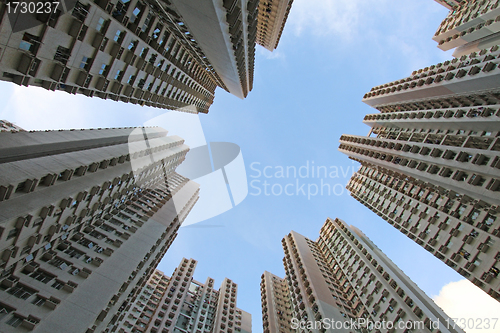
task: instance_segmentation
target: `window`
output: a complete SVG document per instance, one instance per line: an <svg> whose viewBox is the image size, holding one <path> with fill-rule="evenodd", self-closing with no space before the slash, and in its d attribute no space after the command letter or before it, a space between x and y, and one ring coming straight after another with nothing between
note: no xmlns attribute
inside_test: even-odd
<svg viewBox="0 0 500 333"><path fill-rule="evenodd" d="M58 47L54 56L54 60L58 61L64 64L66 64L71 55L70 49L59 46Z"/></svg>
<svg viewBox="0 0 500 333"><path fill-rule="evenodd" d="M465 211L467 207L466 205L460 205L457 211L458 215L461 216Z"/></svg>
<svg viewBox="0 0 500 333"><path fill-rule="evenodd" d="M129 50L134 51L138 44L138 41L136 40L134 41L133 41L129 44L128 48Z"/></svg>
<svg viewBox="0 0 500 333"><path fill-rule="evenodd" d="M480 211L476 209L473 209L470 215L471 220L474 221L477 219L480 213Z"/></svg>
<svg viewBox="0 0 500 333"><path fill-rule="evenodd" d="M71 264L58 257L57 257L53 259L49 262L49 263L54 266L62 270L64 270Z"/></svg>
<svg viewBox="0 0 500 333"><path fill-rule="evenodd" d="M103 63L100 68L99 73L99 75L103 75L106 76L109 70L108 65L104 63Z"/></svg>
<svg viewBox="0 0 500 333"><path fill-rule="evenodd" d="M122 35L122 31L118 30L117 31L113 39L115 42L119 42L120 39Z"/></svg>
<svg viewBox="0 0 500 333"><path fill-rule="evenodd" d="M158 55L156 54L152 54L149 60L149 61L153 66L156 60Z"/></svg>
<svg viewBox="0 0 500 333"><path fill-rule="evenodd" d="M157 25L152 33L152 35L154 40L158 39L161 31L162 27L161 25Z"/></svg>
<svg viewBox="0 0 500 333"><path fill-rule="evenodd" d="M52 287L58 290L59 290L63 287L65 283L61 281L57 280L52 284Z"/></svg>
<svg viewBox="0 0 500 333"><path fill-rule="evenodd" d="M114 79L118 81L121 81L123 77L124 73L124 71L122 70L117 70L117 72Z"/></svg>
<svg viewBox="0 0 500 333"><path fill-rule="evenodd" d="M85 56L83 56L79 68L86 70L89 70L92 60L92 59Z"/></svg>
<svg viewBox="0 0 500 333"><path fill-rule="evenodd" d="M483 223L484 223L488 226L490 226L495 222L496 218L495 216L488 214L484 220Z"/></svg>
<svg viewBox="0 0 500 333"><path fill-rule="evenodd" d="M35 299L32 303L33 304L37 306L42 306L46 301L46 299L37 295Z"/></svg>
<svg viewBox="0 0 500 333"><path fill-rule="evenodd" d="M15 310L14 309L8 306L1 303L0 304L0 320L8 314Z"/></svg>
<svg viewBox="0 0 500 333"><path fill-rule="evenodd" d="M130 20L131 23L134 23L141 12L141 9L138 7L137 7L133 10Z"/></svg>
<svg viewBox="0 0 500 333"><path fill-rule="evenodd" d="M84 255L85 253L75 248L70 246L69 248L64 251L67 254L72 258L75 257L78 259Z"/></svg>
<svg viewBox="0 0 500 333"><path fill-rule="evenodd" d="M166 47L165 46L165 51L171 50L170 49L172 46L175 40L174 38L173 38L169 40Z"/></svg>
<svg viewBox="0 0 500 333"><path fill-rule="evenodd" d="M11 326L16 327L20 326L24 319L24 318L16 314L14 314L12 318L11 318L5 323Z"/></svg>
<svg viewBox="0 0 500 333"><path fill-rule="evenodd" d="M25 300L37 292L37 291L24 285L20 283L17 283L14 287L10 288L7 292L12 295L18 298Z"/></svg>
<svg viewBox="0 0 500 333"><path fill-rule="evenodd" d="M24 33L22 41L20 43L19 48L23 50L29 51L30 53L35 54L38 48L39 42L39 38L36 36L32 35L28 33Z"/></svg>
<svg viewBox="0 0 500 333"><path fill-rule="evenodd" d="M96 29L97 31L102 32L103 29L105 25L106 21L104 18L100 17L97 24Z"/></svg>
<svg viewBox="0 0 500 333"><path fill-rule="evenodd" d="M165 32L158 42L161 47L167 39L168 41L169 36L167 32Z"/></svg>
<svg viewBox="0 0 500 333"><path fill-rule="evenodd" d="M55 276L44 271L39 269L31 274L30 276L35 279L43 283L47 283L54 278L55 278Z"/></svg>
<svg viewBox="0 0 500 333"><path fill-rule="evenodd" d="M7 240L17 236L19 232L19 229L15 228L13 229L9 232L7 236Z"/></svg>
<svg viewBox="0 0 500 333"><path fill-rule="evenodd" d="M148 29L152 19L153 15L150 11L147 16L145 21L144 22L142 29L142 32L144 32Z"/></svg>

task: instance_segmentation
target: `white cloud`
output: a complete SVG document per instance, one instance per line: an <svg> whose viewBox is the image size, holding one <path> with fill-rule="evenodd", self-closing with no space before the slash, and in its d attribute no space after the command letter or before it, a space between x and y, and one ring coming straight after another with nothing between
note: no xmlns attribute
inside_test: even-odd
<svg viewBox="0 0 500 333"><path fill-rule="evenodd" d="M450 318L460 318L457 323L463 327L464 324L469 326L464 330L468 333L495 333L500 332L500 303L495 300L469 281L464 279L457 282L452 282L444 286L438 295L433 298L437 305L441 307ZM486 329L486 318L489 318L490 329ZM496 323L495 327L492 326Z"/></svg>
<svg viewBox="0 0 500 333"><path fill-rule="evenodd" d="M62 91L48 91L42 88L33 86L27 87L21 87L11 83L0 81L0 100L6 101L0 107L0 119L6 119L18 125L27 130L45 130L70 129L110 127L130 127L141 126L147 121L165 113L165 110L152 107L143 107L130 103L116 102L110 99L104 101L97 97L90 98L80 94L73 95Z"/></svg>
<svg viewBox="0 0 500 333"><path fill-rule="evenodd" d="M344 39L352 39L354 35L358 33L362 18L369 12L367 9L374 6L380 6L387 0L295 0L293 4L292 10L287 24L291 26L297 36L299 36L306 30L317 36L337 35Z"/></svg>
<svg viewBox="0 0 500 333"><path fill-rule="evenodd" d="M437 49L437 44L431 39L441 20L445 18L447 9L432 1L368 0L295 0L287 24L290 30L296 37L308 36L321 39L325 46L325 51L330 47L340 53L348 48L356 52L363 50L368 57L379 58L386 63L395 57L405 59L409 73L413 70L424 67L435 62L435 58L444 59L451 58L451 53L446 53Z"/></svg>
<svg viewBox="0 0 500 333"><path fill-rule="evenodd" d="M261 46L257 46L257 52L259 56L263 56L265 58L269 60L276 59L283 59L285 58L285 54L275 49L273 52L270 51Z"/></svg>
<svg viewBox="0 0 500 333"><path fill-rule="evenodd" d="M199 116L200 115L174 111L168 111L160 115L145 122L144 126L158 126L168 130L168 135L177 135L184 139L186 144L192 149L198 147L203 146L207 144L205 136ZM143 124L137 124L137 126L141 126Z"/></svg>
<svg viewBox="0 0 500 333"><path fill-rule="evenodd" d="M85 110L81 99L88 97L71 95L65 92L47 92L44 88L32 87L27 88L25 87L14 86L12 94L6 109L9 113L8 118L16 122L21 123L23 128L30 129L70 128L76 124L80 124L79 128L84 128L88 127L88 118L89 110Z"/></svg>

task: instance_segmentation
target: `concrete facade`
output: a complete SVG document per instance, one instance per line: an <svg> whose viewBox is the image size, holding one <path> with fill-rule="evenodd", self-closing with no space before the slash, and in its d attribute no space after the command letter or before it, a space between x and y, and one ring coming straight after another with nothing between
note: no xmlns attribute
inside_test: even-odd
<svg viewBox="0 0 500 333"><path fill-rule="evenodd" d="M40 86L48 90L58 90L130 103L194 113L207 112L214 99L214 89L218 86L243 99L252 88L257 18L257 1L224 1L224 5L218 1L196 1L128 0L100 0L96 1L76 1L74 8L62 7L54 12L31 15L7 12L14 10L4 3L0 3L0 79L22 85ZM196 8L202 9L203 4L211 8L203 13L191 9Z"/></svg>
<svg viewBox="0 0 500 333"><path fill-rule="evenodd" d="M243 99L253 87L254 64L257 27L258 0L230 0L222 1L212 0L208 1L198 0L174 0L173 2L180 13L184 18L190 30L196 38L201 48L210 61L210 66L218 75L222 83L222 87L236 96Z"/></svg>
<svg viewBox="0 0 500 333"><path fill-rule="evenodd" d="M363 102L375 108L382 113L389 112L421 110L419 103L426 103L424 110L433 108L433 104L440 103L444 107L460 106L466 104L485 103L481 101L482 96L492 95L493 100L500 89L500 70L498 66L500 52L499 45L486 49L423 68L412 72L411 76L375 87L363 96ZM468 96L478 95L479 101L467 101Z"/></svg>
<svg viewBox="0 0 500 333"><path fill-rule="evenodd" d="M500 222L497 217L500 212L500 126L499 47L495 46L413 72L410 77L372 88L364 97L363 101L377 109L381 113L368 114L363 122L371 128L368 136L342 135L339 150L360 163L362 167L351 179L347 187L353 196L410 238L496 299L500 301L500 282L498 278L500 271Z"/></svg>
<svg viewBox="0 0 500 333"><path fill-rule="evenodd" d="M25 131L25 130L18 126L6 120L0 120L0 132L14 132Z"/></svg>
<svg viewBox="0 0 500 333"><path fill-rule="evenodd" d="M237 285L226 277L218 291L214 286L214 280L208 276L205 283L198 282L192 278L198 261L184 258L183 259L170 278L156 269L134 302L123 316L118 332L142 333L146 332L157 333L162 332L187 333L185 332L198 333L221 332L227 333L242 332L251 333L251 315L236 307Z"/></svg>
<svg viewBox="0 0 500 333"><path fill-rule="evenodd" d="M269 272L265 271L261 278L261 284L262 318L264 330L264 333L276 332L283 333L287 333L296 332L291 327L292 310L290 298L290 291L286 280L279 277Z"/></svg>
<svg viewBox="0 0 500 333"><path fill-rule="evenodd" d="M457 7L460 3L468 1L469 0L435 0L435 2L436 2L451 10L452 9Z"/></svg>
<svg viewBox="0 0 500 333"><path fill-rule="evenodd" d="M270 51L276 49L279 43L287 18L292 6L293 0L266 0L259 2L258 10L259 10L258 16L257 43Z"/></svg>
<svg viewBox="0 0 500 333"><path fill-rule="evenodd" d="M356 315L348 302L348 295L345 288L339 285L326 258L319 248L317 243L293 231L283 239L282 243L285 255L284 260L285 272L290 294L291 306L293 310L291 321L301 321L305 323L312 321L321 321L326 318L348 324L350 319L355 319ZM348 326L339 328L336 332L352 332ZM321 328L317 327L311 332L322 332ZM307 332L303 329L296 329L300 332ZM335 330L325 330L331 333ZM269 328L271 333L273 328Z"/></svg>
<svg viewBox="0 0 500 333"><path fill-rule="evenodd" d="M347 187L352 196L376 213L404 234L493 297L500 301L500 284L499 280L500 266L500 246L499 242L500 230L500 223L498 206L490 206L459 193L441 188L431 188L417 179L381 168L364 165L352 178Z"/></svg>
<svg viewBox="0 0 500 333"><path fill-rule="evenodd" d="M32 330L36 332L116 332L120 311L124 311L140 290L175 238L178 229L198 198L199 185L175 173L175 169L184 159L189 149L181 138L168 135L162 128L119 128L109 129L0 133L0 245L0 296L3 316L0 320L0 330L14 332Z"/></svg>
<svg viewBox="0 0 500 333"><path fill-rule="evenodd" d="M287 318L289 326L280 327L276 325L277 320L275 314L278 309L277 305L272 305L282 293L274 291L269 287L283 282L268 273L263 275L261 284L263 316L268 315L267 320L263 321L264 333L287 332L366 332L370 330L369 323L391 323L383 329L370 329L375 332L464 332L454 329L450 318L392 262L358 229L348 226L341 220L328 218L322 228L318 239L313 241L293 231L282 240L285 255L284 261L286 276L284 280L288 285L289 297L281 299L289 304L292 318ZM322 321L322 325L307 327L308 323L312 324ZM419 326L407 327L408 322L412 323Z"/></svg>
<svg viewBox="0 0 500 333"><path fill-rule="evenodd" d="M372 242L359 229L348 225L342 220L328 218L322 228L317 243L324 254L329 260L334 274L337 278L337 284L345 287L348 300L352 305L353 311L358 317L371 318L375 321L385 321L394 323L394 329L388 328L387 332L409 332L407 327L401 329L399 322L406 323L410 322L418 323L418 328L413 327L412 331L423 332L462 332L442 310Z"/></svg>
<svg viewBox="0 0 500 333"><path fill-rule="evenodd" d="M439 48L445 51L456 48L453 56L458 57L482 50L500 44L500 2L496 0L473 1L465 0L461 1L451 0L435 0L451 10L442 22L434 35L433 40L437 42Z"/></svg>

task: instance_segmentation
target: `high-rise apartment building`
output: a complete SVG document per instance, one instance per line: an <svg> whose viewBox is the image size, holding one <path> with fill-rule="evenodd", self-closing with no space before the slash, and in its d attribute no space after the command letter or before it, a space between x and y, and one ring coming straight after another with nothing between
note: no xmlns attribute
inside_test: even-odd
<svg viewBox="0 0 500 333"><path fill-rule="evenodd" d="M170 278L156 269L134 302L128 305L126 309L120 317L120 327L119 332L141 333L145 332L158 333L166 332L181 333L189 332L194 333L207 333L214 332L233 333L238 332L251 333L251 315L236 307L237 291L237 286L232 280L225 278L219 290L214 288L214 280L208 276L205 283L198 282L192 278L198 261L184 258L183 259Z"/></svg>
<svg viewBox="0 0 500 333"><path fill-rule="evenodd" d="M292 6L293 0L264 0L259 2L258 12L257 39L257 43L270 51L272 51L277 48L280 39L289 13Z"/></svg>
<svg viewBox="0 0 500 333"><path fill-rule="evenodd" d="M462 332L443 311L372 242L358 229L348 225L340 219L327 219L320 232L320 236L317 243L337 278L338 284L346 289L345 293L349 298L349 289L353 288L355 295L347 300L352 302L354 311L361 317L369 316L376 320L385 320L394 324L394 330L389 329L388 332L408 332L408 321L420 326L415 331L415 325L412 331L425 332ZM366 312L360 313L363 308Z"/></svg>
<svg viewBox="0 0 500 333"><path fill-rule="evenodd" d="M355 319L357 314L353 312L352 303L349 304L347 290L342 286L338 286L336 278L329 263L319 248L317 243L293 231L283 239L282 243L285 255L283 261L285 269L285 280L288 286L289 294L288 299L291 315L289 327L284 323L284 328L293 331L303 332L305 327L300 327L300 322L306 327L308 322L321 321L326 318L343 323L349 323L349 319ZM262 307L263 319L267 316L272 319L272 311L276 317L276 308L266 307L266 303L276 301L267 297L274 297L276 293L269 294L265 276L261 284ZM263 320L263 327L265 333L274 333L281 332L282 327L277 327L271 320ZM338 327L338 332L350 332L350 326ZM314 327L313 332L323 332L322 327Z"/></svg>
<svg viewBox="0 0 500 333"><path fill-rule="evenodd" d="M25 130L9 121L5 120L0 120L0 132L14 132L25 131Z"/></svg>
<svg viewBox="0 0 500 333"><path fill-rule="evenodd" d="M35 14L22 13L21 8L4 2L0 3L0 79L26 86L30 85L39 86L49 90L58 90L137 104L196 113L201 112L206 113L213 101L215 89L218 86L241 98L246 97L253 85L254 58L257 29L258 0L240 1L203 1L199 0L183 1L143 0L67 0L60 3L49 3L41 10L34 9Z"/></svg>
<svg viewBox="0 0 500 333"><path fill-rule="evenodd" d="M287 281L269 272L265 271L261 278L261 282L262 318L264 333L276 332L283 333L288 333L295 332L295 330L291 328L292 310L290 298L290 292Z"/></svg>
<svg viewBox="0 0 500 333"><path fill-rule="evenodd" d="M173 0L176 9L183 19L202 50L209 61L209 68L217 74L220 86L239 98L245 98L253 86L255 49L257 30L258 0L228 0L220 1L212 0L208 1L204 0Z"/></svg>
<svg viewBox="0 0 500 333"><path fill-rule="evenodd" d="M341 137L339 150L360 163L362 167L352 178L347 187L355 198L374 211L403 233L495 298L500 301L500 221L498 217L500 202L500 73L498 67L500 52L497 45L491 48L416 71L410 77L376 87L364 96L364 102L378 109L380 113L366 115L364 122L372 128L368 136L345 135Z"/></svg>
<svg viewBox="0 0 500 333"><path fill-rule="evenodd" d="M150 275L147 282L137 294L136 298L120 313L117 332L143 332L151 322L151 318L157 309L157 308L161 306L160 301L167 288L170 278L162 272L156 269L155 269L153 274Z"/></svg>
<svg viewBox="0 0 500 333"><path fill-rule="evenodd" d="M370 328L378 332L464 332L459 329L455 329L451 319L415 284L379 249L359 230L338 219L327 219L320 232L319 239L313 241L293 231L282 240L285 255L284 262L286 275L285 279L290 292L289 297L291 301L292 317L290 321L290 328L302 332L309 330L313 332L360 332ZM264 274L261 285L264 316L268 311L269 297L275 297L268 290L267 276ZM282 331L264 320L264 332L274 333Z"/></svg>
<svg viewBox="0 0 500 333"><path fill-rule="evenodd" d="M473 1L467 0L457 1L455 0L435 0L451 10L446 18L442 21L433 38L438 43L438 47L444 51L456 48L453 55L458 57L482 50L500 44L500 0L494 0Z"/></svg>
<svg viewBox="0 0 500 333"><path fill-rule="evenodd" d="M435 2L436 2L451 10L452 9L458 7L459 4L460 6L460 3L468 1L469 0L435 0Z"/></svg>
<svg viewBox="0 0 500 333"><path fill-rule="evenodd" d="M0 330L11 332L30 330L37 332L116 332L118 313L124 310L140 290L175 238L181 224L198 198L199 185L175 173L176 167L183 161L189 149L181 138L168 135L162 128L119 128L115 129L73 130L7 133L0 133L0 312Z"/></svg>

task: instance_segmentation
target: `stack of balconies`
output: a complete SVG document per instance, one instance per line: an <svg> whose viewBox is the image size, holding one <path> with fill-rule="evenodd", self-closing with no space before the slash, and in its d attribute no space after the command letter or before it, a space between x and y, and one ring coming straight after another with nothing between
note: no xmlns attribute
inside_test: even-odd
<svg viewBox="0 0 500 333"><path fill-rule="evenodd" d="M479 1L471 2L465 1L454 8L442 22L432 39L439 43L438 47L443 50L447 50L480 40L500 32L500 10L499 6L500 2L497 0L488 0L486 1Z"/></svg>
<svg viewBox="0 0 500 333"><path fill-rule="evenodd" d="M495 244L495 239L500 236L500 221L497 221L498 207L489 205L482 201L477 202L466 196L459 196L453 193L444 194L435 189L410 185L404 180L405 176L390 178L384 184L374 176L373 169L363 166L354 178L349 182L349 189L353 196L375 212L381 213L383 218L403 233L467 278L476 279L474 283L494 297L499 297L494 292L498 283L496 262L489 254L483 254L491 250L491 246L498 248ZM373 181L380 187L380 191L375 191L375 188L368 189ZM370 204L381 199L383 204L379 207ZM415 204L409 205L415 198L420 209L415 209ZM366 193L376 193L368 198ZM390 202L386 197L396 198ZM475 275L470 275L473 270ZM394 211L402 211L395 214Z"/></svg>
<svg viewBox="0 0 500 333"><path fill-rule="evenodd" d="M459 101L462 96L466 99L471 86L474 86L476 91L494 91L500 89L500 73L498 67L500 52L498 45L489 49L451 60L416 71L410 77L372 88L370 92L364 95L363 102L384 112L390 111L398 111L401 107L405 110L405 103L410 104L414 100L418 102L413 110L419 110L422 102L432 103L436 100L442 99L449 100L451 104L455 98ZM469 101L471 105L475 101Z"/></svg>

